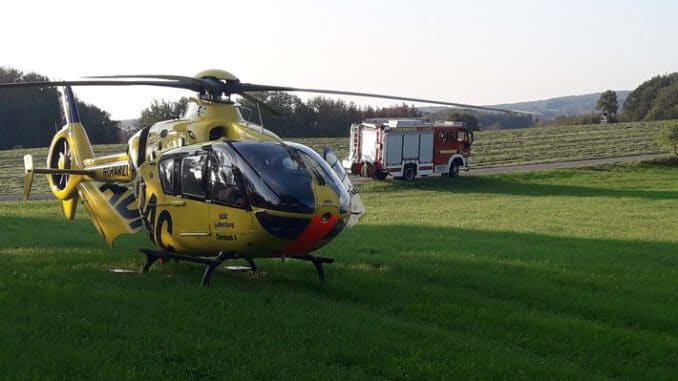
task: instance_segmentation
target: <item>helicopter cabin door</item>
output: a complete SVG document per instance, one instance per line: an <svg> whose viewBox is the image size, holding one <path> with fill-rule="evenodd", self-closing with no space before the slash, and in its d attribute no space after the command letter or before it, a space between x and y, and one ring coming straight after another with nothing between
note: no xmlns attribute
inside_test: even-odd
<svg viewBox="0 0 678 381"><path fill-rule="evenodd" d="M240 251L254 247L255 242L250 242L250 232L252 220L249 204L244 183L236 164L235 153L228 147L223 146L212 152L209 162L209 213L211 236L211 246L218 251L227 250Z"/></svg>
<svg viewBox="0 0 678 381"><path fill-rule="evenodd" d="M202 149L190 152L161 158L159 165L159 172L165 199L158 202L159 213L166 211L171 222L171 233L166 242L157 243L161 246L183 252L202 253L208 245L211 237L209 218L209 206L207 202L208 182L207 166L209 154Z"/></svg>

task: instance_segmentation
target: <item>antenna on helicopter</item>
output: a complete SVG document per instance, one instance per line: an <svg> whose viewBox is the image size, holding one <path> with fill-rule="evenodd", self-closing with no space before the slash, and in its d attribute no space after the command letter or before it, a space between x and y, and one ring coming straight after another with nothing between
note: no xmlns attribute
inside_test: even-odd
<svg viewBox="0 0 678 381"><path fill-rule="evenodd" d="M265 133L264 131L264 127L263 116L261 112L261 108L260 106L261 102L259 101L257 101L256 106L257 104L257 109L260 119L261 134L263 135Z"/></svg>

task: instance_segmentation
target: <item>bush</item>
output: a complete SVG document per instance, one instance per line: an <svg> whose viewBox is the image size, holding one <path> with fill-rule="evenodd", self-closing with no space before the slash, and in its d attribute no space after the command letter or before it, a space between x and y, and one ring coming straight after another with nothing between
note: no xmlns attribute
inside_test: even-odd
<svg viewBox="0 0 678 381"><path fill-rule="evenodd" d="M662 128L660 136L661 142L665 145L669 147L673 151L675 155L678 155L678 123L672 123Z"/></svg>

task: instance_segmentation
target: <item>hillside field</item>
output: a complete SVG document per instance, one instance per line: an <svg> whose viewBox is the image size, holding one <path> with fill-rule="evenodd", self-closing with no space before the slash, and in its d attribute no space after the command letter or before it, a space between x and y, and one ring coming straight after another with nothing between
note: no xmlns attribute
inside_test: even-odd
<svg viewBox="0 0 678 381"><path fill-rule="evenodd" d="M58 202L0 202L0 379L230 380L251 379L282 380L675 380L678 369L678 194L676 164L657 161L613 166L478 177L437 178L409 183L395 181L363 183L360 190L368 211L361 224L343 233L318 253L338 260L327 268L327 281L319 282L311 264L261 259L259 275L218 271L208 288L199 285L202 268L189 263L158 264L146 275L111 273L110 268L139 269L144 260L133 249L150 244L143 234L123 237L113 249L107 247L81 209L73 222L63 220Z"/></svg>
<svg viewBox="0 0 678 381"><path fill-rule="evenodd" d="M678 121L664 121L660 122L645 122L597 125L569 126L476 132L473 148L472 168L478 168L524 164L638 155L643 154L663 153L669 151L659 143L659 134L662 127L678 123ZM47 148L4 151L0 151L0 194L21 193L23 181L23 154L33 154L36 165L46 162ZM348 138L289 138L322 152L325 147L333 147L341 158L348 156ZM100 155L125 151L125 145L95 145L95 154ZM48 193L46 176L36 176L33 191L37 193Z"/></svg>

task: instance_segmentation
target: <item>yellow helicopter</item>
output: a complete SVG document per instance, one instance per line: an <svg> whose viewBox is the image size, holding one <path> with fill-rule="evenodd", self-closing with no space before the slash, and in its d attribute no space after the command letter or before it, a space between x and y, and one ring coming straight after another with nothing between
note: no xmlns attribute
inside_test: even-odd
<svg viewBox="0 0 678 381"><path fill-rule="evenodd" d="M326 149L322 157L309 147L282 139L259 125L245 120L231 95L238 95L270 111L275 111L248 93L259 91L292 91L363 96L447 105L503 112L513 111L432 100L342 91L298 88L244 83L230 73L222 70L206 70L193 77L162 75L134 75L91 77L84 80L39 82L1 83L0 88L39 87L61 87L65 126L55 134L50 146L45 168L34 168L31 155L25 155L24 197L28 200L34 174L46 174L52 194L61 201L65 218L73 220L79 200L83 204L96 228L110 246L119 235L134 233L144 228L157 249L139 249L147 258L141 272L146 272L158 259L186 261L207 265L201 284L207 284L216 268L228 259L242 259L247 261L252 271L258 271L254 258L285 258L309 261L315 266L320 279L324 279L323 263L332 263L335 259L316 256L313 252L328 243L344 229L357 223L365 211L361 199L332 150ZM132 86L137 85L156 86L193 90L199 95L189 100L183 119L160 122L139 131L129 139L127 152L114 155L95 157L85 129L81 123L71 86Z"/></svg>

